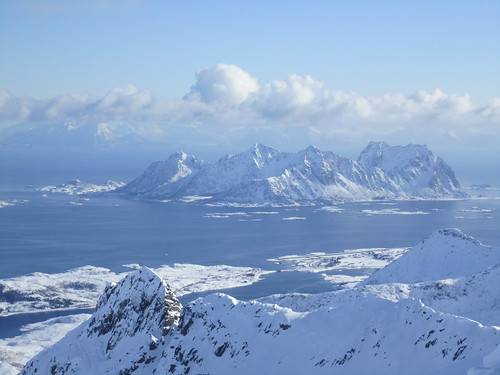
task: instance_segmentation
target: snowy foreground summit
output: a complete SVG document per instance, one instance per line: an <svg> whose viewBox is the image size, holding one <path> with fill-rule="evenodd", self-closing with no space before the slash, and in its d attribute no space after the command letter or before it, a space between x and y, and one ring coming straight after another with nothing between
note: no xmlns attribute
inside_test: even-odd
<svg viewBox="0 0 500 375"><path fill-rule="evenodd" d="M487 246L455 229L438 230L356 288L314 295L300 294L275 295L245 302L220 293L209 295L182 306L166 282L150 269L142 268L129 274L119 282L107 287L90 319L68 334L59 342L39 354L26 364L21 374L267 374L497 374L500 370L500 248ZM421 278L420 270L431 267Z"/></svg>
<svg viewBox="0 0 500 375"><path fill-rule="evenodd" d="M427 147L422 145L390 146L384 142L371 142L362 152L356 162L330 152L324 152L312 146L296 153L287 153L259 144L240 154L227 156L212 164L204 162L196 157L177 152L164 161L155 162L140 176L129 184L115 190L117 194L148 199L169 199L192 202L197 201L224 203L263 204L286 204L379 199L423 199L462 198L467 196L462 190L451 168L439 157L435 157Z"/></svg>

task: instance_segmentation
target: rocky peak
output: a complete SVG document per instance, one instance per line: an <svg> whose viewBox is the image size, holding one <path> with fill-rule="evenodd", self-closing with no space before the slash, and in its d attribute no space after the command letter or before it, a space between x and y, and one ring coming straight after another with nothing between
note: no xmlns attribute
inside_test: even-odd
<svg viewBox="0 0 500 375"><path fill-rule="evenodd" d="M151 164L143 174L127 185L122 188L116 190L117 193L136 194L144 194L156 187L177 182L191 176L201 170L204 164L203 160L199 159L195 156L189 156L183 152L176 152L169 157L166 161L158 161ZM170 194L178 189L174 185L168 192Z"/></svg>
<svg viewBox="0 0 500 375"><path fill-rule="evenodd" d="M391 146L384 142L370 142L357 159L358 163L368 166L372 168L377 167L386 172L391 172L396 171L400 172L404 169L427 168L431 168L435 162L434 156L426 145L419 145L409 144L405 146Z"/></svg>
<svg viewBox="0 0 500 375"><path fill-rule="evenodd" d="M357 160L357 162L371 166L377 166L380 162L382 160L383 156L385 150L390 147L386 142L381 141L377 142L371 141L363 150Z"/></svg>
<svg viewBox="0 0 500 375"><path fill-rule="evenodd" d="M259 168L270 161L275 155L279 153L279 151L270 147L260 144L256 144L248 151L250 151L256 164Z"/></svg>
<svg viewBox="0 0 500 375"><path fill-rule="evenodd" d="M182 161L186 159L187 158L187 154L182 151L178 151L169 156L168 160L167 158L167 163L171 161L173 162Z"/></svg>
<svg viewBox="0 0 500 375"><path fill-rule="evenodd" d="M73 374L152 374L161 355L163 343L167 340L166 332L175 332L172 328L178 324L182 306L166 283L150 269L144 267L131 273L119 282L108 286L101 297L94 313L91 318L69 333L53 346L40 353L28 362L21 373L22 375L41 374L66 375Z"/></svg>
<svg viewBox="0 0 500 375"><path fill-rule="evenodd" d="M144 267L127 276L117 284L112 284L107 287L98 302L96 310L89 322L87 329L87 337L102 336L107 340L106 352L115 348L119 341L127 336L132 337L138 332L160 338L166 334L172 325L177 325L182 306L175 296L170 288L161 278L148 268Z"/></svg>

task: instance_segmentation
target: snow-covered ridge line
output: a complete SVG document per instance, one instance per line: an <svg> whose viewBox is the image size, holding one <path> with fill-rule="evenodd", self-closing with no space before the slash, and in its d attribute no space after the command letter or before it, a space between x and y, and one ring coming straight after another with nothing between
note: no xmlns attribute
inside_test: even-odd
<svg viewBox="0 0 500 375"><path fill-rule="evenodd" d="M140 176L125 186L116 189L113 193L130 198L169 200L190 203L229 205L293 205L302 204L389 199L399 200L414 199L454 199L467 197L456 179L453 170L440 157L435 157L427 147L422 145L390 146L384 142L372 142L362 151L357 162L311 146L297 153L287 153L259 144L240 154L225 156L215 163L205 163L195 156L189 156L182 152L177 152L164 161L155 162Z"/></svg>

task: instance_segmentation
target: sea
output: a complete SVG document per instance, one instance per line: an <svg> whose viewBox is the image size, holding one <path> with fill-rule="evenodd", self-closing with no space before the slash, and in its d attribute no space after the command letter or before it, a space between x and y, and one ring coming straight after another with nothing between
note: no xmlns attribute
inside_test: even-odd
<svg viewBox="0 0 500 375"><path fill-rule="evenodd" d="M190 263L204 265L223 265L258 267L266 270L275 267L268 259L288 255L299 255L314 252L336 253L348 249L405 247L415 245L435 230L445 228L457 228L486 244L500 244L500 199L475 199L432 201L383 201L336 204L332 212L322 206L274 207L230 207L168 202L134 200L105 196L83 196L43 193L28 185L12 190L2 189L0 199L14 204L0 209L0 280L35 272L54 273L85 265L101 266L116 271L124 271L123 265L132 264L154 267L176 263Z"/></svg>

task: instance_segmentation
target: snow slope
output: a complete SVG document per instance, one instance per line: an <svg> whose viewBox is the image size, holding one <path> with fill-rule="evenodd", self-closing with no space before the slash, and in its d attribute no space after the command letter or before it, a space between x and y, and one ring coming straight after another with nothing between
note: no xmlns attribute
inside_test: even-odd
<svg viewBox="0 0 500 375"><path fill-rule="evenodd" d="M204 203L288 204L318 201L332 201L386 199L404 199L415 198L427 199L466 197L451 169L442 159L435 157L427 147L419 145L391 146L383 142L372 142L364 149L357 162L329 152L324 152L312 146L296 153L285 153L264 145L257 144L248 150L236 155L229 155L212 164L202 162L194 156L188 157L183 153L175 153L167 161L154 163L138 178L129 184L115 191L126 196L150 199L178 199L192 196L211 197Z"/></svg>
<svg viewBox="0 0 500 375"><path fill-rule="evenodd" d="M475 239L466 235L457 229L442 229L434 232L399 258L382 269L376 272L364 282L368 284L407 283L414 283L431 280L441 280L471 275L484 270L490 266L500 263L500 249L496 247L485 246Z"/></svg>
<svg viewBox="0 0 500 375"><path fill-rule="evenodd" d="M74 315L70 315L53 318L42 322L27 324L21 327L22 334L15 337L0 339L0 374L4 375L9 374L18 374L24 365L37 354L43 350L53 345L60 340L70 331L74 329L90 318L91 314L78 314Z"/></svg>

